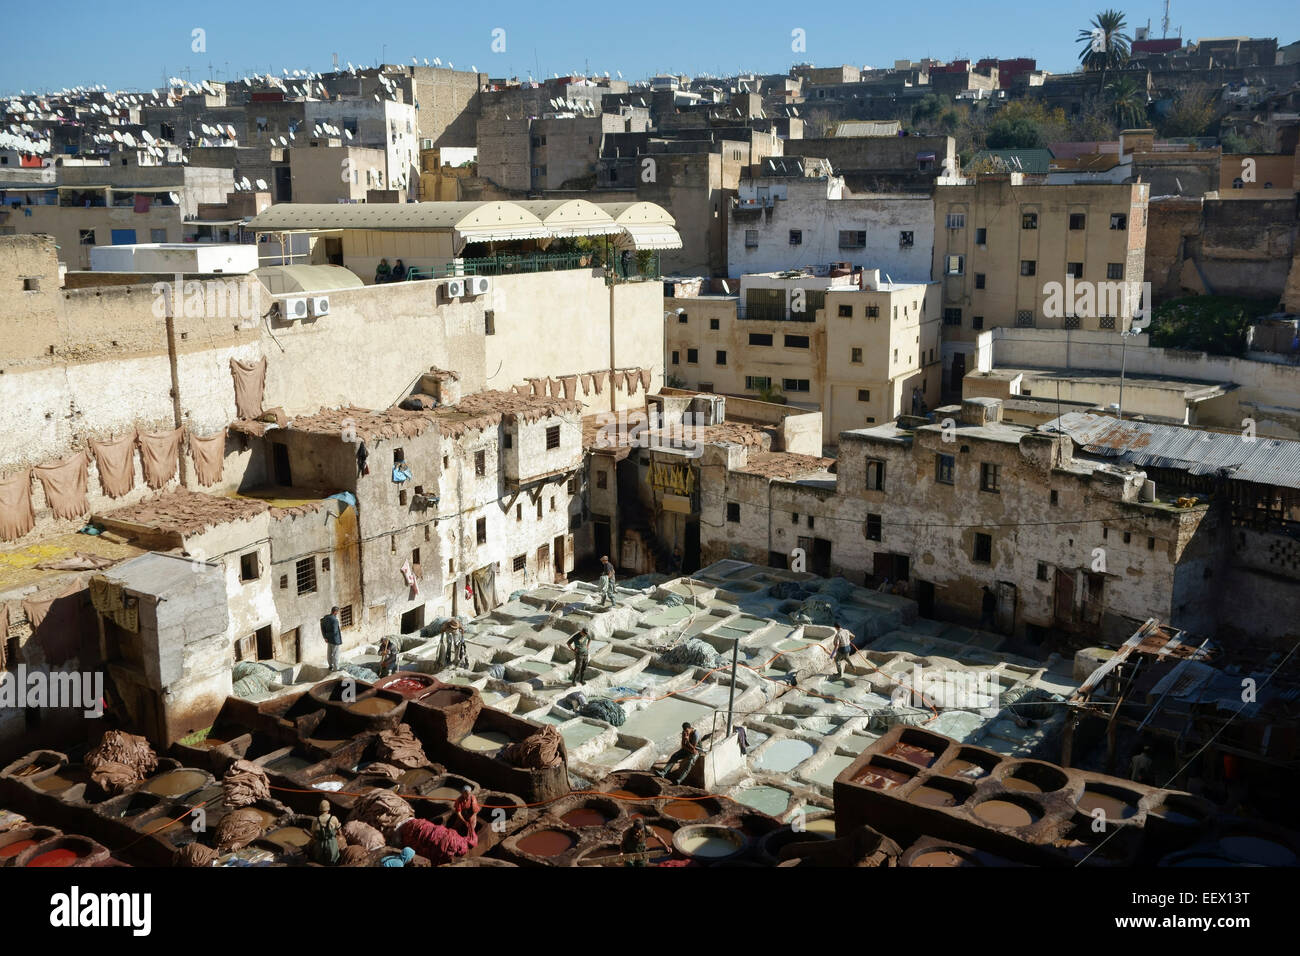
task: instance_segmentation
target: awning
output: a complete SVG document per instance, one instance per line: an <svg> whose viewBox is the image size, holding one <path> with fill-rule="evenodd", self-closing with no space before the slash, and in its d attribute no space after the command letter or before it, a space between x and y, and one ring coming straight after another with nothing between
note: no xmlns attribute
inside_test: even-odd
<svg viewBox="0 0 1300 956"><path fill-rule="evenodd" d="M628 225L613 243L618 248L638 251L651 250L676 249L681 248L683 244L680 236L673 226L654 224Z"/></svg>
<svg viewBox="0 0 1300 956"><path fill-rule="evenodd" d="M934 161L936 158L936 152L918 152L915 157L919 161Z"/></svg>

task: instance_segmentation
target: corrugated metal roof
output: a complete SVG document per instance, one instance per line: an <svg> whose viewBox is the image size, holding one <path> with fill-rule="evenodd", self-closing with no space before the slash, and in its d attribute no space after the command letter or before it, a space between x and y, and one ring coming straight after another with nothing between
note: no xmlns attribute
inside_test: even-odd
<svg viewBox="0 0 1300 956"><path fill-rule="evenodd" d="M864 121L855 120L839 122L829 135L833 138L883 137L897 136L901 130L901 124L898 120L882 121Z"/></svg>
<svg viewBox="0 0 1300 956"><path fill-rule="evenodd" d="M1241 435L1209 432L1188 427L1122 420L1090 413L1073 412L1041 426L1043 431L1062 431L1090 454L1119 459L1134 465L1185 470L1194 475L1217 475L1234 480L1300 489L1300 442L1262 437L1249 440Z"/></svg>

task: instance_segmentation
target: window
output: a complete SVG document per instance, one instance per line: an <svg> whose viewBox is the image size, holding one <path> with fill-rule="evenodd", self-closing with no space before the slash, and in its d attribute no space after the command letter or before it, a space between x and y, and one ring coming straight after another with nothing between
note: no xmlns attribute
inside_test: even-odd
<svg viewBox="0 0 1300 956"><path fill-rule="evenodd" d="M1083 278L1083 264L1080 262L1067 263L1066 272L1067 276L1071 277L1077 280Z"/></svg>
<svg viewBox="0 0 1300 956"><path fill-rule="evenodd" d="M1155 537L1148 537L1147 542L1147 546L1148 550L1155 550Z"/></svg>
<svg viewBox="0 0 1300 956"><path fill-rule="evenodd" d="M986 288L986 274L982 273L976 273L974 277L975 287L977 289L982 290Z"/></svg>
<svg viewBox="0 0 1300 956"><path fill-rule="evenodd" d="M522 505L516 505L516 520L521 522L522 518Z"/></svg>
<svg viewBox="0 0 1300 956"><path fill-rule="evenodd" d="M26 277L23 280L23 291L32 292L36 292L40 291L40 278Z"/></svg>
<svg viewBox="0 0 1300 956"><path fill-rule="evenodd" d="M965 218L964 213L949 213L946 217L946 227L949 229L963 229L965 225Z"/></svg>
<svg viewBox="0 0 1300 956"><path fill-rule="evenodd" d="M879 310L879 306L873 305L868 305L866 308L866 318L879 318L880 314Z"/></svg>
<svg viewBox="0 0 1300 956"><path fill-rule="evenodd" d="M987 229L983 227L975 229L975 243L979 246L983 246L987 244Z"/></svg>
<svg viewBox="0 0 1300 956"><path fill-rule="evenodd" d="M784 336L784 346L787 348L795 348L806 349L810 347L810 340L808 336L796 335L787 335Z"/></svg>
<svg viewBox="0 0 1300 956"><path fill-rule="evenodd" d="M841 230L839 233L839 242L838 244L840 249L860 249L865 247L865 231Z"/></svg>
<svg viewBox="0 0 1300 956"><path fill-rule="evenodd" d="M962 310L959 308L945 308L943 314L943 324L949 326L956 326L960 327L962 323Z"/></svg>
<svg viewBox="0 0 1300 956"><path fill-rule="evenodd" d="M945 274L950 275L964 275L964 255L950 255L945 257Z"/></svg>
<svg viewBox="0 0 1300 956"><path fill-rule="evenodd" d="M1059 494L1057 490L1050 490L1049 502L1052 507L1058 506L1059 502Z"/></svg>
<svg viewBox="0 0 1300 956"><path fill-rule="evenodd" d="M852 305L844 304L840 304L837 308L837 317L852 318L853 313L853 309Z"/></svg>
<svg viewBox="0 0 1300 956"><path fill-rule="evenodd" d="M796 525L799 523L799 513L791 513L791 524Z"/></svg>
<svg viewBox="0 0 1300 956"><path fill-rule="evenodd" d="M1020 272L1021 276L1032 276L1036 275L1036 260L1021 260L1020 265Z"/></svg>
<svg viewBox="0 0 1300 956"><path fill-rule="evenodd" d="M886 463L882 460L867 459L866 464L866 490L883 491L885 487L885 475Z"/></svg>
<svg viewBox="0 0 1300 956"><path fill-rule="evenodd" d="M494 310L485 310L484 317L485 335L495 335L495 325Z"/></svg>
<svg viewBox="0 0 1300 956"><path fill-rule="evenodd" d="M406 505L408 502L408 492L404 489L399 491L399 505Z"/></svg>
<svg viewBox="0 0 1300 956"><path fill-rule="evenodd" d="M862 349L856 347L851 349L851 364L862 364L863 360Z"/></svg>
<svg viewBox="0 0 1300 956"><path fill-rule="evenodd" d="M1084 230L1086 225L1086 215L1083 213L1069 213L1068 227L1070 231L1075 231Z"/></svg>
<svg viewBox="0 0 1300 956"><path fill-rule="evenodd" d="M421 559L420 549L417 547L412 550L410 562L415 574L417 577L422 576Z"/></svg>
<svg viewBox="0 0 1300 956"><path fill-rule="evenodd" d="M1036 230L1038 227L1038 217L1036 212L1027 212L1022 214L1022 230Z"/></svg>
<svg viewBox="0 0 1300 956"><path fill-rule="evenodd" d="M1118 213L1110 215L1110 229L1115 230L1122 231L1127 229L1127 215Z"/></svg>
<svg viewBox="0 0 1300 956"><path fill-rule="evenodd" d="M579 482L576 475L568 479L566 489L568 494L572 496L578 494L579 490Z"/></svg>
<svg viewBox="0 0 1300 956"><path fill-rule="evenodd" d="M759 244L758 237L758 230L745 230L745 248L757 248Z"/></svg>
<svg viewBox="0 0 1300 956"><path fill-rule="evenodd" d="M813 529L815 524L815 519L813 515L808 515L806 523L808 529Z"/></svg>
<svg viewBox="0 0 1300 956"><path fill-rule="evenodd" d="M601 470L596 473L596 488L602 490L607 489L607 471Z"/></svg>
<svg viewBox="0 0 1300 956"><path fill-rule="evenodd" d="M1123 535L1123 541L1126 545L1131 542L1131 532L1126 531Z"/></svg>
<svg viewBox="0 0 1300 956"><path fill-rule="evenodd" d="M513 448L513 435L509 432L503 432L503 447L507 449Z"/></svg>
<svg viewBox="0 0 1300 956"><path fill-rule="evenodd" d="M94 229L81 229L79 232L79 243L83 245L95 245L95 233Z"/></svg>
<svg viewBox="0 0 1300 956"><path fill-rule="evenodd" d="M573 531L579 530L582 526L583 522L583 516L579 513L575 513L570 516L570 529Z"/></svg>
<svg viewBox="0 0 1300 956"><path fill-rule="evenodd" d="M676 365L680 364L680 355L679 351L675 350L671 352L671 364Z"/></svg>
<svg viewBox="0 0 1300 956"><path fill-rule="evenodd" d="M991 563L991 548L992 542L991 535L982 533L976 533L974 537L973 561L986 564Z"/></svg>
<svg viewBox="0 0 1300 956"><path fill-rule="evenodd" d="M899 236L899 247L903 249L912 248L914 241L913 237L914 233L911 231L900 231Z"/></svg>
<svg viewBox="0 0 1300 956"><path fill-rule="evenodd" d="M972 316L972 330L982 330L984 323L984 316Z"/></svg>
<svg viewBox="0 0 1300 956"><path fill-rule="evenodd" d="M526 569L526 554L515 555L512 561L512 569L515 573Z"/></svg>
<svg viewBox="0 0 1300 956"><path fill-rule="evenodd" d="M150 241L153 243L167 243L167 230L164 228L152 228L150 231Z"/></svg>
<svg viewBox="0 0 1300 956"><path fill-rule="evenodd" d="M687 364L698 364L698 349L692 348L687 349Z"/></svg>
<svg viewBox="0 0 1300 956"><path fill-rule="evenodd" d="M771 388L771 381L770 377L758 376L745 376L745 389L749 391L762 391Z"/></svg>
<svg viewBox="0 0 1300 956"><path fill-rule="evenodd" d="M1000 466L989 463L981 463L981 470L980 489L986 492L999 493L999 476Z"/></svg>
<svg viewBox="0 0 1300 956"><path fill-rule="evenodd" d="M871 394L869 389L858 389L858 400L861 402L871 402Z"/></svg>
<svg viewBox="0 0 1300 956"><path fill-rule="evenodd" d="M882 541L882 517L878 514L867 514L865 533L868 540L877 541Z"/></svg>
<svg viewBox="0 0 1300 956"><path fill-rule="evenodd" d="M688 319L689 317L687 312L683 311L678 314L678 324L688 324Z"/></svg>
<svg viewBox="0 0 1300 956"><path fill-rule="evenodd" d="M317 590L315 557L309 557L296 562L296 582L298 595L313 593Z"/></svg>
<svg viewBox="0 0 1300 956"><path fill-rule="evenodd" d="M1063 328L1067 330L1078 330L1082 328L1082 322L1080 317L1076 316L1065 316L1063 319Z"/></svg>
<svg viewBox="0 0 1300 956"><path fill-rule="evenodd" d="M557 501L556 496L552 495L550 498L550 506L549 510L553 512L557 510Z"/></svg>
<svg viewBox="0 0 1300 956"><path fill-rule="evenodd" d="M1036 576L1037 580L1045 582L1049 580L1047 563L1042 562L1037 562Z"/></svg>
<svg viewBox="0 0 1300 956"><path fill-rule="evenodd" d="M1103 330L1114 330L1116 326L1115 316L1101 316L1099 319L1099 328Z"/></svg>
<svg viewBox="0 0 1300 956"><path fill-rule="evenodd" d="M481 477L485 476L486 472L485 455L485 450L480 450L475 453L475 472L476 476Z"/></svg>
<svg viewBox="0 0 1300 956"><path fill-rule="evenodd" d="M802 231L793 229L789 231L789 244L793 246L797 246L802 244Z"/></svg>
<svg viewBox="0 0 1300 956"><path fill-rule="evenodd" d="M720 320L717 318L711 318L709 321L709 326L710 330L718 330L720 326Z"/></svg>
<svg viewBox="0 0 1300 956"><path fill-rule="evenodd" d="M481 517L476 520L476 538L477 544L482 545L487 542L487 522L486 517Z"/></svg>
<svg viewBox="0 0 1300 956"><path fill-rule="evenodd" d="M260 571L258 557L258 553L255 551L240 555L240 581L247 581L256 580L260 575Z"/></svg>
<svg viewBox="0 0 1300 956"><path fill-rule="evenodd" d="M810 381L799 379L783 379L783 391L788 392L806 392L810 391Z"/></svg>
<svg viewBox="0 0 1300 956"><path fill-rule="evenodd" d="M546 428L546 446L547 450L559 449L560 445L560 427L557 425Z"/></svg>
<svg viewBox="0 0 1300 956"><path fill-rule="evenodd" d="M719 366L726 366L727 362L727 352L724 350L717 350L715 354L715 364Z"/></svg>
<svg viewBox="0 0 1300 956"><path fill-rule="evenodd" d="M936 482L950 485L954 484L955 461L954 456L943 454L936 454Z"/></svg>
<svg viewBox="0 0 1300 956"><path fill-rule="evenodd" d="M1122 280L1124 277L1124 267L1123 263L1107 263L1107 280Z"/></svg>
<svg viewBox="0 0 1300 956"><path fill-rule="evenodd" d="M726 521L737 524L740 520L740 507L738 503L734 502L728 502L726 506Z"/></svg>
<svg viewBox="0 0 1300 956"><path fill-rule="evenodd" d="M749 345L754 346L770 346L774 343L772 334L762 333L749 333Z"/></svg>
<svg viewBox="0 0 1300 956"><path fill-rule="evenodd" d="M341 607L339 615L341 628L349 628L354 626L353 606L349 604Z"/></svg>
<svg viewBox="0 0 1300 956"><path fill-rule="evenodd" d="M1235 177L1232 182L1232 188L1236 189L1240 189L1244 188L1244 181L1239 177Z"/></svg>
<svg viewBox="0 0 1300 956"><path fill-rule="evenodd" d="M1018 310L1016 316L1016 327L1034 327L1034 316L1031 310Z"/></svg>

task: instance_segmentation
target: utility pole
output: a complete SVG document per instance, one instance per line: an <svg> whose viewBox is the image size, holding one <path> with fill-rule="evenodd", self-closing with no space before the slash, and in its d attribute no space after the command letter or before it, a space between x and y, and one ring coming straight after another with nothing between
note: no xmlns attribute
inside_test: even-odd
<svg viewBox="0 0 1300 956"><path fill-rule="evenodd" d="M739 637L733 643L733 653L731 669L731 678L728 707L727 728L727 736L730 737L733 731L733 722L734 706L737 672Z"/></svg>

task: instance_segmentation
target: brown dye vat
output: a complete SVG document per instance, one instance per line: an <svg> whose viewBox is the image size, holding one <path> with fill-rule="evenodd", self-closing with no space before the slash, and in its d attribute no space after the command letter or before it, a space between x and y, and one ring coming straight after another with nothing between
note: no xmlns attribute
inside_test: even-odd
<svg viewBox="0 0 1300 956"><path fill-rule="evenodd" d="M40 780L34 781L33 784L37 789L47 792L58 792L66 789L73 785L74 781L68 779L58 774L53 774Z"/></svg>
<svg viewBox="0 0 1300 956"><path fill-rule="evenodd" d="M694 821L706 819L710 816L708 808L695 801L678 800L670 802L663 806L662 811L663 815L682 821Z"/></svg>
<svg viewBox="0 0 1300 956"><path fill-rule="evenodd" d="M644 799L644 796L625 789L608 791L609 796L617 799L634 800L639 800Z"/></svg>
<svg viewBox="0 0 1300 956"><path fill-rule="evenodd" d="M971 865L965 858L949 850L935 849L923 853L913 858L909 865L911 867L961 867Z"/></svg>
<svg viewBox="0 0 1300 956"><path fill-rule="evenodd" d="M151 793L172 797L184 795L196 789L206 781L206 775L200 771L181 769L164 774L149 781L143 789Z"/></svg>
<svg viewBox="0 0 1300 956"><path fill-rule="evenodd" d="M1040 817L1021 805L1009 801L993 799L982 802L974 808L975 815L986 822L998 825L1012 827L1020 827L1030 825Z"/></svg>
<svg viewBox="0 0 1300 956"><path fill-rule="evenodd" d="M587 827L602 826L609 822L609 817L599 809L591 807L581 807L570 810L561 816L562 821L574 827Z"/></svg>
<svg viewBox="0 0 1300 956"><path fill-rule="evenodd" d="M265 829L275 822L278 818L276 814L260 808L254 807L241 808L246 812L250 812L256 814L260 819L261 826Z"/></svg>
<svg viewBox="0 0 1300 956"><path fill-rule="evenodd" d="M541 830L519 840L516 846L518 851L539 857L548 858L558 856L566 852L576 844L576 840L571 834L557 830Z"/></svg>
<svg viewBox="0 0 1300 956"><path fill-rule="evenodd" d="M931 806L946 807L957 805L958 801L955 795L944 790L927 786L921 786L912 792L908 799L913 803Z"/></svg>
<svg viewBox="0 0 1300 956"><path fill-rule="evenodd" d="M667 858L671 855L670 851L666 851L660 844L651 837L647 836L647 859L653 861ZM647 829L659 835L670 848L673 844L674 831L661 825L647 823ZM644 818L644 814L632 814L632 819Z"/></svg>
<svg viewBox="0 0 1300 956"><path fill-rule="evenodd" d="M1114 796L1085 787L1084 791L1078 801L1078 808L1082 811L1091 815L1100 808L1103 812L1106 820L1122 820L1136 815L1138 811L1137 806Z"/></svg>
<svg viewBox="0 0 1300 956"><path fill-rule="evenodd" d="M868 765L853 778L852 782L860 784L877 790L886 790L910 780L912 776L901 771L875 765Z"/></svg>
<svg viewBox="0 0 1300 956"><path fill-rule="evenodd" d="M1032 782L1016 776L1009 776L1002 779L1001 784L1008 789L1022 792L1033 793L1043 793L1040 787Z"/></svg>
<svg viewBox="0 0 1300 956"><path fill-rule="evenodd" d="M430 800L454 802L460 796L463 790L453 787L443 786L435 789L426 795Z"/></svg>
<svg viewBox="0 0 1300 956"><path fill-rule="evenodd" d="M436 708L446 708L463 702L469 699L473 694L463 690L450 689L444 688L420 698L420 702L425 705Z"/></svg>
<svg viewBox="0 0 1300 956"><path fill-rule="evenodd" d="M971 761L960 759L954 759L945 766L943 772L948 775L955 776L959 775L967 779L977 779L987 776L989 771L985 768Z"/></svg>
<svg viewBox="0 0 1300 956"><path fill-rule="evenodd" d="M414 789L427 782L434 779L435 775L429 770L422 768L416 768L405 772L398 779L398 784L403 787L410 789Z"/></svg>
<svg viewBox="0 0 1300 956"><path fill-rule="evenodd" d="M227 741L209 736L193 745L197 749L203 749L207 750L214 749L228 743Z"/></svg>
<svg viewBox="0 0 1300 956"><path fill-rule="evenodd" d="M0 848L0 859L5 859L15 857L27 849L37 845L37 841L33 839L25 839L16 841Z"/></svg>
<svg viewBox="0 0 1300 956"><path fill-rule="evenodd" d="M393 701L378 697L371 697L356 702L348 706L348 710L354 713L369 715L385 714L391 711L396 705Z"/></svg>
<svg viewBox="0 0 1300 956"><path fill-rule="evenodd" d="M308 831L300 827L290 826L275 830L265 835L264 839L268 840L287 849L303 847L309 842L310 838Z"/></svg>
<svg viewBox="0 0 1300 956"><path fill-rule="evenodd" d="M932 765L937 757L936 753L928 749L911 744L905 743L900 740L888 750L884 751L884 755L906 761L922 768L927 768Z"/></svg>

